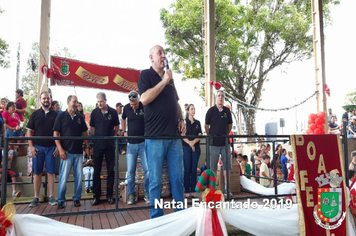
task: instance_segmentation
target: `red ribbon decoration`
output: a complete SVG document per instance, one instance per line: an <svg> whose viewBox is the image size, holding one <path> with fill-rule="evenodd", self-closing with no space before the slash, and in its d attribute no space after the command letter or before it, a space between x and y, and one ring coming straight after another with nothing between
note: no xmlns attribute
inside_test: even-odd
<svg viewBox="0 0 356 236"><path fill-rule="evenodd" d="M326 83L324 86L324 89L328 96L330 97L330 89Z"/></svg>
<svg viewBox="0 0 356 236"><path fill-rule="evenodd" d="M221 84L219 82L211 81L210 80L210 85L214 86L218 91L221 87Z"/></svg>
<svg viewBox="0 0 356 236"><path fill-rule="evenodd" d="M49 68L48 68L46 64L44 64L40 69L43 75L45 73L44 70L44 68L47 68L47 72L46 76L47 78L51 78L53 70Z"/></svg>

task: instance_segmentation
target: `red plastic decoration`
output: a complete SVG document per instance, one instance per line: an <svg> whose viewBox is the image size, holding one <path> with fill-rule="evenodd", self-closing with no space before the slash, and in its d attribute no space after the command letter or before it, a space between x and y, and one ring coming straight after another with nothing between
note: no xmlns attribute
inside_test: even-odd
<svg viewBox="0 0 356 236"><path fill-rule="evenodd" d="M221 84L218 82L212 81L208 82L218 90L221 88Z"/></svg>
<svg viewBox="0 0 356 236"><path fill-rule="evenodd" d="M328 96L330 97L330 93L331 95L330 90L330 89L326 83L324 86L324 89Z"/></svg>

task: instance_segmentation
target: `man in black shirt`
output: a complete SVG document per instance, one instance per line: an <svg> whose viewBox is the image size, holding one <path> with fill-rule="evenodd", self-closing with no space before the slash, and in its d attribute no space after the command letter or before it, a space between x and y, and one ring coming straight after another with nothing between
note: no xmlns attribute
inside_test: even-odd
<svg viewBox="0 0 356 236"><path fill-rule="evenodd" d="M228 135L231 130L232 126L232 118L231 114L230 109L224 106L224 92L220 89L216 94L216 105L212 107L207 111L206 115L205 124L205 128L207 135L216 136L221 136ZM214 171L215 175L216 175L218 161L221 154L221 156L223 165L225 181L225 191L226 189L226 170L231 170L231 158L230 151L228 148L228 144L225 137L219 138L217 137L212 139L212 143L210 147L210 169Z"/></svg>
<svg viewBox="0 0 356 236"><path fill-rule="evenodd" d="M107 200L109 204L116 203L112 197L113 193L114 177L115 155L115 145L114 140L94 140L94 152L93 156L94 162L93 190L94 196L94 200L92 201L92 205L98 205L100 200L101 192L101 180L100 175L102 167L103 156L105 155L108 176L107 177ZM92 111L91 116L90 125L93 136L113 136L118 133L119 129L119 121L117 111L106 104L106 94L100 91L97 95L97 101L98 107Z"/></svg>
<svg viewBox="0 0 356 236"><path fill-rule="evenodd" d="M28 140L29 145L32 157L33 168L34 176L34 198L28 207L33 207L39 205L39 194L44 163L46 164L46 169L48 181L49 191L49 204L53 205L57 205L57 202L54 197L54 189L55 175L57 167L57 158L54 156L58 156L58 151L56 148L54 140L46 139L42 140ZM41 108L33 112L31 116L27 125L27 137L36 136L43 136L41 137L49 136L53 137L53 129L54 123L58 113L51 109L50 102L50 97L49 92L43 91L40 96L41 104Z"/></svg>
<svg viewBox="0 0 356 236"><path fill-rule="evenodd" d="M73 199L75 208L81 205L80 201L82 192L82 173L83 153L82 146L83 140L76 140L66 139L64 140L54 140L58 149L61 160L60 163L59 179L58 192L58 209L64 208L67 181L72 167L73 166L74 179L75 183L74 182L75 193ZM66 111L58 114L54 124L53 133L53 137L68 136L88 136L88 129L83 116L76 112L78 101L77 97L74 94L67 97L67 103L68 107ZM88 140L84 140L85 144L85 155L89 156L89 144Z"/></svg>
<svg viewBox="0 0 356 236"><path fill-rule="evenodd" d="M172 136L185 135L185 124L182 116L182 112L178 102L179 98L174 83L171 69L165 69L164 59L166 59L164 49L158 45L151 48L149 57L152 65L150 69L141 71L138 83L138 86L144 108L145 130L145 136ZM159 200L162 187L162 176L164 159L168 166L171 190L173 198L177 203L183 201L183 154L181 140L177 139L146 139L145 142L148 165L150 175L149 182L149 189L150 205L154 207L155 199ZM150 217L155 218L163 215L163 209L150 209ZM176 211L181 209L174 209Z"/></svg>
<svg viewBox="0 0 356 236"><path fill-rule="evenodd" d="M134 204L137 200L137 196L135 192L135 179L137 159L138 155L140 156L142 167L144 171L145 175L144 180L144 200L149 204L149 188L148 169L145 148L145 143L144 139L128 139L127 146L126 161L127 159L127 171L128 193L128 204ZM130 103L124 106L121 123L123 131L125 136L144 136L144 112L142 103L139 100L138 93L135 91L131 91L128 96ZM126 118L127 122L128 131L126 133Z"/></svg>

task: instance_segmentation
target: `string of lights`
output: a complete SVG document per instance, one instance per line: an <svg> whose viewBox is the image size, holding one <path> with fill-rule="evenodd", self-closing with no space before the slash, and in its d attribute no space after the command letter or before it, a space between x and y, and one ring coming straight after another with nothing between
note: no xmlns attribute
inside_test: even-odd
<svg viewBox="0 0 356 236"><path fill-rule="evenodd" d="M301 102L290 107L274 109L270 109L262 108L252 105L238 99L239 98L234 97L228 93L225 93L226 97L227 97L232 100L235 101L240 104L243 108L248 109L258 110L265 111L269 111L274 112L288 110L292 109L299 106L303 104L315 96L319 93L319 91L315 91L313 94Z"/></svg>

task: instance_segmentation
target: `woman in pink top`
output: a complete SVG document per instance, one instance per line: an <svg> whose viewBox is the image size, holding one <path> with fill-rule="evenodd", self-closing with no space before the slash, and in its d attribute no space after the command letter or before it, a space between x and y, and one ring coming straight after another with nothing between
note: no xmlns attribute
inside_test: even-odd
<svg viewBox="0 0 356 236"><path fill-rule="evenodd" d="M7 102L6 98L2 98L1 100L0 109L0 113L2 113L7 110L6 109Z"/></svg>
<svg viewBox="0 0 356 236"><path fill-rule="evenodd" d="M20 121L19 117L17 113L15 113L16 106L14 102L9 102L6 107L6 111L3 112L2 115L4 119L6 131L6 135L7 137L18 136L24 136L25 134L23 130L22 132L22 127L20 127Z"/></svg>

